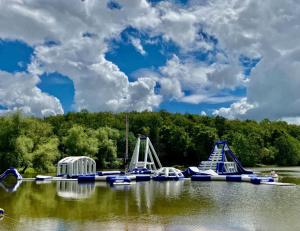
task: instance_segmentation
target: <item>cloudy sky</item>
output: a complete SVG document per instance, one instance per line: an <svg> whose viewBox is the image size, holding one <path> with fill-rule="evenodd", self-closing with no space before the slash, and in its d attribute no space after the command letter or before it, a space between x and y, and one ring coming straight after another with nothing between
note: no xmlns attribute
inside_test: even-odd
<svg viewBox="0 0 300 231"><path fill-rule="evenodd" d="M281 119L295 123L300 122L300 2L296 0L242 0L172 0L168 1L124 0L42 0L0 0L0 114L20 109L28 115L44 116L86 109L90 111L128 111L157 110L164 109L172 112L219 115L229 118L258 119L268 118L274 120Z"/></svg>

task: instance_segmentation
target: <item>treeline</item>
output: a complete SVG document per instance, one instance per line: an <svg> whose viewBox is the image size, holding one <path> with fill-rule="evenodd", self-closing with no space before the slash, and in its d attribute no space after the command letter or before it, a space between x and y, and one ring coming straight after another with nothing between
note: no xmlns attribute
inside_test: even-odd
<svg viewBox="0 0 300 231"><path fill-rule="evenodd" d="M236 120L228 120L222 117L212 117L188 114L174 114L161 111L159 112L128 112L129 124L129 155L132 155L137 135L145 135L149 136L163 164L168 165L194 166L207 159L215 141L220 139L227 140L231 148L245 166L254 166L259 164L276 165L300 165L300 126L290 125L281 121L272 122L266 119L259 122L248 120L244 121ZM49 172L55 171L55 165L59 159L71 155L86 155L95 158L98 168L117 168L122 167L125 148L125 113L112 113L106 112L92 113L85 111L54 116L42 119L23 116L19 113L7 116L0 117L0 170L2 171L11 166L18 167L23 173L28 169L35 169L36 171Z"/></svg>

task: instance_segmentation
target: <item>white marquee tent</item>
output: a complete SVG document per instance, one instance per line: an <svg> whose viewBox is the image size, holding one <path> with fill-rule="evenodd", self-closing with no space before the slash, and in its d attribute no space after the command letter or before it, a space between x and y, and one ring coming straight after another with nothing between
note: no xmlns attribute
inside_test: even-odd
<svg viewBox="0 0 300 231"><path fill-rule="evenodd" d="M72 156L64 158L58 162L57 169L57 176L76 177L82 175L91 175L96 174L96 163L92 158L84 156Z"/></svg>

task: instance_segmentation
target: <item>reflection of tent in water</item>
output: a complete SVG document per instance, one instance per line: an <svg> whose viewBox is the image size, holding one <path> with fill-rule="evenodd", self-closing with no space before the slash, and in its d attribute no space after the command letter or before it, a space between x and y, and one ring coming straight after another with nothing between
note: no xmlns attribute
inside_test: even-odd
<svg viewBox="0 0 300 231"><path fill-rule="evenodd" d="M91 184L80 184L76 181L57 181L57 192L58 196L65 198L74 199L82 199L90 197L95 191L95 184L89 183Z"/></svg>
<svg viewBox="0 0 300 231"><path fill-rule="evenodd" d="M129 171L134 171L138 169L158 170L162 167L157 154L149 138L144 136L139 136L137 140L136 144L131 160L129 167Z"/></svg>

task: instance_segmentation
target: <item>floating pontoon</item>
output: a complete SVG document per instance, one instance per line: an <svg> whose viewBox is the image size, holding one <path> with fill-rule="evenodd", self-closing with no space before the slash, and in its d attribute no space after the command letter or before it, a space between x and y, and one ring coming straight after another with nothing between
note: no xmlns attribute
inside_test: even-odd
<svg viewBox="0 0 300 231"><path fill-rule="evenodd" d="M96 163L92 158L85 156L71 156L63 159L58 162L57 169L57 176L64 177L75 178L79 176L95 175L96 173Z"/></svg>
<svg viewBox="0 0 300 231"><path fill-rule="evenodd" d="M97 172L98 177L99 176L103 176L116 175L123 175L126 173L122 171L101 171Z"/></svg>
<svg viewBox="0 0 300 231"><path fill-rule="evenodd" d="M35 179L37 181L51 181L53 178L53 176L43 175L37 175Z"/></svg>
<svg viewBox="0 0 300 231"><path fill-rule="evenodd" d="M263 177L244 175L194 175L190 177L192 181L218 181L237 182L247 182L255 184L260 184L263 182L274 182L274 179L271 177Z"/></svg>
<svg viewBox="0 0 300 231"><path fill-rule="evenodd" d="M131 180L132 181L150 181L151 178L150 175L143 175L139 174L141 175L111 175L99 176L95 175L87 176L78 176L78 182L82 182L80 183L87 182L98 182L96 181L108 182L109 184L110 179L115 179L117 178L122 179L125 177Z"/></svg>
<svg viewBox="0 0 300 231"><path fill-rule="evenodd" d="M153 171L155 171L161 168L162 168L162 166L159 159L157 154L149 138L144 136L139 136L137 140L136 144L131 160L129 167L129 172L136 174L149 174Z"/></svg>

